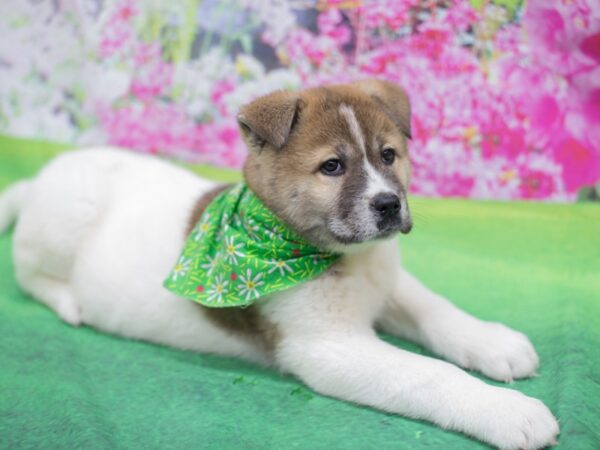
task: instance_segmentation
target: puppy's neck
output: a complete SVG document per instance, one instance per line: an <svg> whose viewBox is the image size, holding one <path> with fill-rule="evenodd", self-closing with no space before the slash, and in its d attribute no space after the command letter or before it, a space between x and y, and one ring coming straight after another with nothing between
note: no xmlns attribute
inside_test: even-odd
<svg viewBox="0 0 600 450"><path fill-rule="evenodd" d="M342 254L346 256L355 256L368 253L370 252L381 243L390 240L395 239L395 235L387 238L383 239L374 240L365 242L353 244L333 244L330 248L331 251Z"/></svg>

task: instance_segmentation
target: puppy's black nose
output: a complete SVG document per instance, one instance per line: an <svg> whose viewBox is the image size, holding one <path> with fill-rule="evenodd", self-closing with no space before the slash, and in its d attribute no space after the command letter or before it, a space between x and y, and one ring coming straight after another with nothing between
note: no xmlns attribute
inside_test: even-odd
<svg viewBox="0 0 600 450"><path fill-rule="evenodd" d="M401 208L400 201L399 197L392 193L380 193L375 196L371 201L370 205L372 209L376 211L381 217L386 218L390 218L396 216L399 212Z"/></svg>

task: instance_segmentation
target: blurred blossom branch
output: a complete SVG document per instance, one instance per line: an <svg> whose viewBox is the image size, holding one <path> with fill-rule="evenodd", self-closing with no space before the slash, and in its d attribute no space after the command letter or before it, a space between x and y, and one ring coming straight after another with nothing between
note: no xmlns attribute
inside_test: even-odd
<svg viewBox="0 0 600 450"><path fill-rule="evenodd" d="M581 187L594 185L600 178L600 6L597 0L530 0L524 7L520 0L333 0L304 1L262 0L179 0L165 3L127 0L70 4L11 0L0 5L0 73L5 81L0 89L0 132L82 143L107 142L149 152L240 168L245 154L234 116L240 105L267 92L378 76L402 84L409 92L413 106L413 192L424 195L511 199L573 200Z"/></svg>

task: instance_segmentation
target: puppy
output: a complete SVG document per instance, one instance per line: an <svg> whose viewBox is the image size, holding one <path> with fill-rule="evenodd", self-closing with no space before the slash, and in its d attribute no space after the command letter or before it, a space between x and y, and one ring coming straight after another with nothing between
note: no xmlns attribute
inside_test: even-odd
<svg viewBox="0 0 600 450"><path fill-rule="evenodd" d="M460 431L503 449L537 449L554 444L559 431L557 422L545 405L516 391L488 385L450 363L480 372L492 379L506 381L535 375L539 359L526 336L497 323L483 322L456 308L443 297L430 291L401 267L395 232L408 232L412 226L407 197L410 174L407 141L410 136L410 106L405 92L391 83L371 80L352 84L315 88L298 93L278 92L262 97L241 109L238 120L249 154L243 171L248 187L282 222L312 245L341 255L324 273L309 281L263 297L247 308L209 308L175 295L162 286L176 261L186 238L208 204L224 188L160 160L108 148L86 150L62 155L46 166L35 179L14 185L0 200L0 227L15 220L14 261L17 281L23 290L54 310L67 324L86 324L106 332L190 350L246 358L294 374L317 392L374 408L432 422L444 428ZM376 329L414 341L444 358L447 362L403 351L377 338Z"/></svg>

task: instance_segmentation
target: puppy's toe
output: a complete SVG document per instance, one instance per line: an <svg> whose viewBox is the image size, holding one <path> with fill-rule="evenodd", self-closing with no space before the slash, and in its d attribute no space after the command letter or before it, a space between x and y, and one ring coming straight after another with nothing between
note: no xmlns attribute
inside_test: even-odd
<svg viewBox="0 0 600 450"><path fill-rule="evenodd" d="M550 411L541 401L507 389L495 388L496 392L486 400L488 407L478 416L476 425L481 427L481 438L504 450L535 450L555 445L560 432L558 423Z"/></svg>
<svg viewBox="0 0 600 450"><path fill-rule="evenodd" d="M498 323L486 322L469 317L461 326L453 326L451 330L442 326L429 335L432 349L445 358L465 368L478 371L493 379L506 382L516 379L534 376L539 364L539 358L528 338L523 334Z"/></svg>
<svg viewBox="0 0 600 450"><path fill-rule="evenodd" d="M472 368L491 378L502 381L509 382L515 379L530 377L535 375L539 364L539 358L528 338L523 334L500 324L486 323L487 327L480 337L481 341L470 349Z"/></svg>
<svg viewBox="0 0 600 450"><path fill-rule="evenodd" d="M67 298L61 301L56 311L60 318L65 322L73 326L77 326L81 325L81 314L78 306L74 300Z"/></svg>

